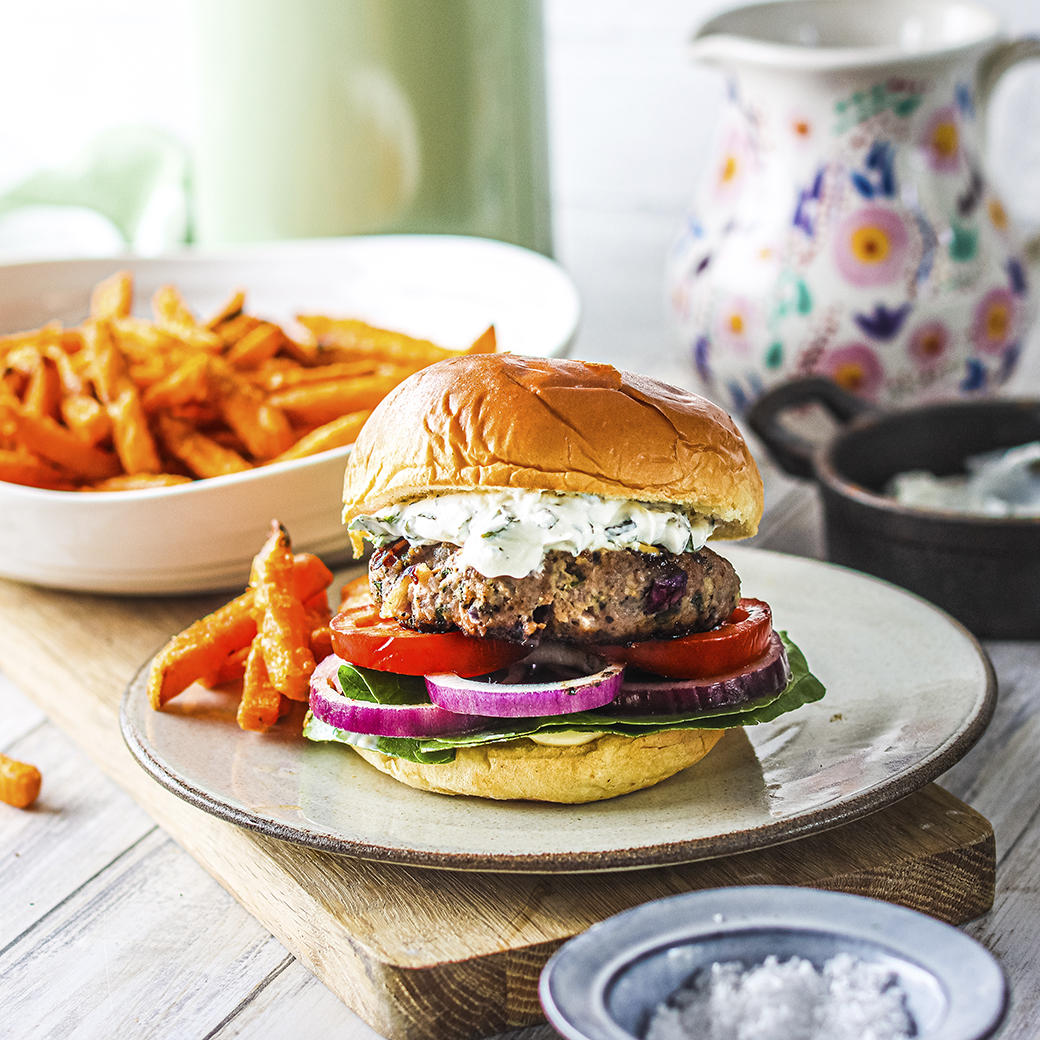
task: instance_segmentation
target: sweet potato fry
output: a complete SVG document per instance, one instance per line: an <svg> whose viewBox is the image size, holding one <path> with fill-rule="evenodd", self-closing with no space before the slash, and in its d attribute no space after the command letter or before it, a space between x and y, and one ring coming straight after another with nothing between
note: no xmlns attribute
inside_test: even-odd
<svg viewBox="0 0 1040 1040"><path fill-rule="evenodd" d="M125 317L130 314L133 290L133 277L131 271L123 270L96 284L90 299L90 317L98 319L105 319L119 317Z"/></svg>
<svg viewBox="0 0 1040 1040"><path fill-rule="evenodd" d="M306 612L294 586L294 562L288 537L282 526L273 520L271 533L261 550L254 559L250 583L255 592L254 611L258 630L257 639L266 664L271 684L281 693L293 700L307 700L309 695L309 677L316 663L310 648Z"/></svg>
<svg viewBox="0 0 1040 1040"><path fill-rule="evenodd" d="M475 340L471 346L461 353L467 354L494 353L497 351L497 338L494 324L491 325Z"/></svg>
<svg viewBox="0 0 1040 1040"><path fill-rule="evenodd" d="M212 331L218 333L226 349L232 347L251 331L264 323L257 317L242 313L232 317L217 325L212 327Z"/></svg>
<svg viewBox="0 0 1040 1040"><path fill-rule="evenodd" d="M429 341L373 326L358 319L336 319L324 316L302 315L296 319L314 335L321 349L338 351L341 355L340 360L373 356L389 361L427 365L459 353L437 345Z"/></svg>
<svg viewBox="0 0 1040 1040"><path fill-rule="evenodd" d="M0 481L50 490L61 490L70 491L76 489L76 484L66 472L42 460L23 452L0 448Z"/></svg>
<svg viewBox="0 0 1040 1040"><path fill-rule="evenodd" d="M218 327L240 316L245 305L246 293L242 288L234 291L221 307L205 323L205 327L212 331L216 331Z"/></svg>
<svg viewBox="0 0 1040 1040"><path fill-rule="evenodd" d="M163 467L136 388L125 388L107 408L112 422L112 435L113 443L123 469L127 474L152 473L162 473Z"/></svg>
<svg viewBox="0 0 1040 1040"><path fill-rule="evenodd" d="M302 437L286 451L270 460L271 463L293 460L354 443L360 430L371 413L369 410L350 413L321 426Z"/></svg>
<svg viewBox="0 0 1040 1040"><path fill-rule="evenodd" d="M93 396L79 393L65 395L60 402L60 413L66 427L79 438L88 444L97 445L110 436L112 428L111 419L107 411Z"/></svg>
<svg viewBox="0 0 1040 1040"><path fill-rule="evenodd" d="M295 439L286 413L255 387L243 380L221 359L213 359L210 367L211 383L215 390L218 408L227 424L241 440L254 460L261 461L269 459L288 449Z"/></svg>
<svg viewBox="0 0 1040 1040"><path fill-rule="evenodd" d="M281 358L276 358L248 374L254 384L269 392L284 390L304 384L377 375L389 376L396 374L402 379L411 373L411 369L370 359L330 363L312 367L305 367Z"/></svg>
<svg viewBox="0 0 1040 1040"><path fill-rule="evenodd" d="M62 393L60 375L55 362L45 354L40 354L30 376L23 399L25 411L29 414L40 417L47 416L57 421L60 415L59 408Z"/></svg>
<svg viewBox="0 0 1040 1040"><path fill-rule="evenodd" d="M261 641L259 637L251 644L246 661L243 683L243 691L237 714L237 720L240 727L245 730L263 732L270 728L278 719L281 701L281 695L271 682L268 672L265 658L261 648Z"/></svg>
<svg viewBox="0 0 1040 1040"><path fill-rule="evenodd" d="M175 409L191 402L205 402L210 394L210 375L209 371L210 357L203 353L195 353L188 356L162 379L148 387L142 395L142 402L146 412L152 413L160 409Z"/></svg>
<svg viewBox="0 0 1040 1040"><path fill-rule="evenodd" d="M158 428L160 436L168 452L183 463L197 477L209 477L244 471L252 468L250 464L236 452L221 445L212 438L198 432L192 424L184 420L161 412L158 417Z"/></svg>
<svg viewBox="0 0 1040 1040"><path fill-rule="evenodd" d="M257 634L256 611L256 589L251 586L242 594L173 637L153 660L148 681L149 700L153 708L159 708L197 681L212 686L243 677L245 665L245 652ZM331 583L333 574L319 558L307 552L292 556L291 585L293 594L300 603L317 601Z"/></svg>
<svg viewBox="0 0 1040 1040"><path fill-rule="evenodd" d="M172 367L191 351L175 337L149 321L131 316L109 319L106 323L116 344L128 361L142 364L150 362L154 364L157 358L167 367Z"/></svg>
<svg viewBox="0 0 1040 1040"><path fill-rule="evenodd" d="M148 680L148 693L151 706L157 709L203 677L211 675L232 653L249 645L258 631L254 611L254 591L250 590L194 623L169 641L153 660Z"/></svg>
<svg viewBox="0 0 1040 1040"><path fill-rule="evenodd" d="M310 383L269 394L268 401L285 411L294 422L301 424L323 425L347 413L373 409L404 377L395 374L367 376L316 383Z"/></svg>
<svg viewBox="0 0 1040 1040"><path fill-rule="evenodd" d="M233 682L240 681L244 678L247 659L252 643L232 652L220 661L213 670L199 677L198 681L202 686L211 689Z"/></svg>
<svg viewBox="0 0 1040 1040"><path fill-rule="evenodd" d="M0 752L0 801L18 808L28 808L37 798L41 788L42 778L40 772L35 766L19 761Z"/></svg>
<svg viewBox="0 0 1040 1040"><path fill-rule="evenodd" d="M36 417L19 410L14 413L14 421L19 441L34 455L59 465L73 477L86 482L92 482L109 478L119 473L121 468L118 458L113 454L83 441L72 432L49 417Z"/></svg>
<svg viewBox="0 0 1040 1040"><path fill-rule="evenodd" d="M181 474L163 473L136 473L134 474L120 474L114 477L80 488L82 492L108 492L134 490L174 486L179 484L192 483L192 478Z"/></svg>
<svg viewBox="0 0 1040 1040"><path fill-rule="evenodd" d="M221 338L214 332L199 323L184 301L176 287L171 285L164 285L157 289L152 299L152 306L156 324L165 332L194 348L204 350L215 354L220 352L223 346Z"/></svg>
<svg viewBox="0 0 1040 1040"><path fill-rule="evenodd" d="M277 353L285 340L284 334L278 326L263 322L243 336L226 351L225 358L229 364L242 369L254 368Z"/></svg>

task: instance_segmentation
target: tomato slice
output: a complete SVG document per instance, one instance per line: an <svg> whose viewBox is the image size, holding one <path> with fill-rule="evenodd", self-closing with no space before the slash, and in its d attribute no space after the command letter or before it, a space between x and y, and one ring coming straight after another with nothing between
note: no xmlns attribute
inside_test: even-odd
<svg viewBox="0 0 1040 1040"><path fill-rule="evenodd" d="M708 678L740 669L762 657L767 651L772 630L771 611L767 603L755 599L743 598L728 619L712 630L673 639L648 640L626 645L595 647L596 651L609 660L629 664L648 672L671 678L686 679Z"/></svg>
<svg viewBox="0 0 1040 1040"><path fill-rule="evenodd" d="M444 633L423 633L407 628L395 619L382 617L368 587L367 576L344 586L340 611L330 622L333 651L345 660L362 667L408 675L419 675L452 672L462 677L473 677L490 673L522 659L530 653L530 647L502 640L470 637L456 631Z"/></svg>

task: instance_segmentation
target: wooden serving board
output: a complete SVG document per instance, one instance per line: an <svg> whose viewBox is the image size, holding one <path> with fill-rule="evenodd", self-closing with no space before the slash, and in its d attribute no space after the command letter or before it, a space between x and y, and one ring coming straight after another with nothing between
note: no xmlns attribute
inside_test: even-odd
<svg viewBox="0 0 1040 1040"><path fill-rule="evenodd" d="M119 735L118 714L122 693L140 666L174 633L227 597L168 599L111 598L44 590L0 580L0 668L325 984L375 1029L393 1040L458 1040L480 1037L542 1021L536 986L543 963L561 943L601 919L648 900L697 889L734 885L782 883L859 893L906 905L952 923L963 923L990 909L995 891L994 833L985 818L934 784L865 819L781 846L683 866L600 874L499 874L428 870L370 862L296 847L229 824L192 807L156 784L134 761Z"/></svg>

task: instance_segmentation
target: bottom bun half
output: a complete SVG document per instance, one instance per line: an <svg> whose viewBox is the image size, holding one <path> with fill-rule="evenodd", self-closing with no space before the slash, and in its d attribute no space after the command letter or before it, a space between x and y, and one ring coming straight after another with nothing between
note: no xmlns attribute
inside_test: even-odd
<svg viewBox="0 0 1040 1040"><path fill-rule="evenodd" d="M611 798L654 785L696 763L708 753L722 736L725 730L675 729L635 738L607 734L583 745L566 747L544 746L527 739L457 750L454 762L443 764L422 764L356 747L352 749L379 770L412 787L438 793L498 799L534 800L562 803L581 803Z"/></svg>

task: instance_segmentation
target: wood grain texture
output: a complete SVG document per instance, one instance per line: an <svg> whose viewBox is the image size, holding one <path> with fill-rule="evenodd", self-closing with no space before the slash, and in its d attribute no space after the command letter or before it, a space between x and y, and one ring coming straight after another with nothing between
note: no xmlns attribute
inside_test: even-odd
<svg viewBox="0 0 1040 1040"><path fill-rule="evenodd" d="M992 831L985 819L934 785L868 818L829 832L767 850L687 866L595 875L511 875L425 870L317 853L248 832L197 810L155 784L133 761L118 732L118 707L123 690L142 663L174 632L213 605L213 600L125 600L48 591L0 582L0 667L272 933L376 1031L390 1038L453 1040L502 1032L540 1021L536 982L543 962L563 941L599 920L650 899L721 885L776 883L806 885L879 896L961 923L987 910L993 893L994 859Z"/></svg>

